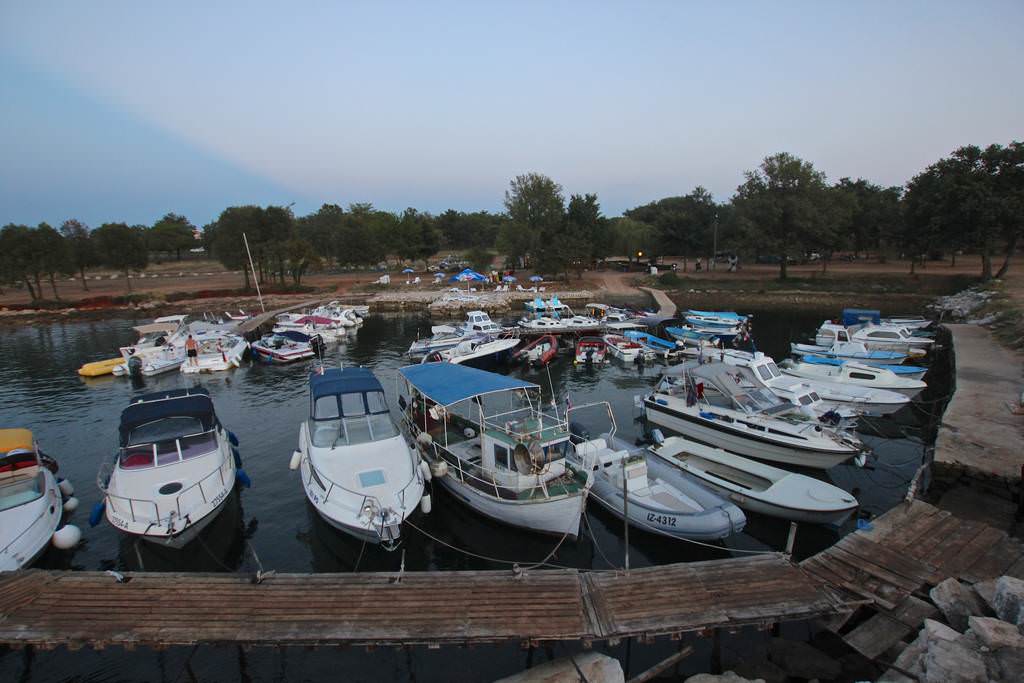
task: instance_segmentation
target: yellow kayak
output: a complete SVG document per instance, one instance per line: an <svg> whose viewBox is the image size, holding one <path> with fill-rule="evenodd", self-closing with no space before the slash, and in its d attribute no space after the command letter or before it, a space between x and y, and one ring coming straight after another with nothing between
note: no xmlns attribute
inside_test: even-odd
<svg viewBox="0 0 1024 683"><path fill-rule="evenodd" d="M92 377L100 376L112 373L115 367L123 363L123 358L119 357L105 360L97 361L84 364L78 371L78 375Z"/></svg>

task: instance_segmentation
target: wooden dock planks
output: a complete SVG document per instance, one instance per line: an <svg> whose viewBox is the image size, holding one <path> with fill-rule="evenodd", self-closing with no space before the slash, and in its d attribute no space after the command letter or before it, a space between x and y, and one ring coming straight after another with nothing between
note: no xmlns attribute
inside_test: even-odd
<svg viewBox="0 0 1024 683"><path fill-rule="evenodd" d="M464 644L514 640L537 641L613 639L635 635L648 636L725 626L783 621L835 614L844 607L828 595L823 586L781 555L672 565L622 572L533 571L517 577L510 572L421 572L404 574L399 582L392 573L342 574L279 574L258 585L241 575L134 573L125 584L102 572L66 572L31 570L0 577L0 644L44 646L187 645L202 643L238 643L254 645L365 645Z"/></svg>

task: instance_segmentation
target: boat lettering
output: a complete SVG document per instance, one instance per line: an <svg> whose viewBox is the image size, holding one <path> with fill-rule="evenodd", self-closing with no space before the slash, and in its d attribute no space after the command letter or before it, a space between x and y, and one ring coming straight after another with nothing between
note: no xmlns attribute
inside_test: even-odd
<svg viewBox="0 0 1024 683"><path fill-rule="evenodd" d="M647 513L647 521L668 526L675 527L677 522L676 518L672 516L656 514L657 513Z"/></svg>
<svg viewBox="0 0 1024 683"><path fill-rule="evenodd" d="M319 505L321 501L320 500L320 495L314 490L312 486L308 486L307 489L308 494L311 501L314 505Z"/></svg>
<svg viewBox="0 0 1024 683"><path fill-rule="evenodd" d="M117 516L112 514L108 514L108 519L112 524L120 528L124 529L128 529L129 525L128 521Z"/></svg>
<svg viewBox="0 0 1024 683"><path fill-rule="evenodd" d="M223 490L216 495L211 501L212 506L217 506L227 496L228 492L227 490Z"/></svg>

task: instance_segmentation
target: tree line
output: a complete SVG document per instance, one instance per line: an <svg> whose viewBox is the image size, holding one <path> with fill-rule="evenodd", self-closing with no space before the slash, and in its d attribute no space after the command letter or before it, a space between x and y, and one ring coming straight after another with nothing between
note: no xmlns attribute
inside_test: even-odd
<svg viewBox="0 0 1024 683"><path fill-rule="evenodd" d="M549 275L580 273L597 261L616 255L638 260L663 255L715 258L714 252L768 257L778 262L780 278L786 278L788 264L813 252L825 268L837 251L907 258L912 272L930 258L969 250L982 256L982 279L1004 275L1024 231L1024 144L1014 141L1007 145L965 146L932 164L903 186L883 187L864 179L841 178L833 184L810 162L787 153L774 154L746 174L730 200L719 203L700 185L687 195L667 197L624 211L622 217L604 217L596 193L566 195L559 184L538 172L515 176L504 196L504 213L446 211L436 215L410 208L400 213L379 210L367 203L325 204L309 215L295 216L289 207L233 206L201 230L202 246L228 269L243 271L245 288L250 287L249 253L260 281L299 285L307 272L332 264L343 267L374 266L392 257L407 263L424 262L442 249L468 250L471 265L488 269L496 252L502 254L510 267L529 266ZM146 268L153 253L180 258L183 251L197 246L194 226L183 216L170 212L151 226L106 223L92 230L76 219L67 220L58 228L9 224L0 231L0 284L21 283L34 299L45 298L44 281L57 299L56 277L75 274L87 290L86 269L102 266L123 272L130 286L130 273Z"/></svg>

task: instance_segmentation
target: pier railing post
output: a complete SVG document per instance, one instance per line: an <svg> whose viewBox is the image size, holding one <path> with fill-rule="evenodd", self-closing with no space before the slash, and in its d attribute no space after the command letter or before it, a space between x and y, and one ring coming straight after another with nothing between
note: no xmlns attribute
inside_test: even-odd
<svg viewBox="0 0 1024 683"><path fill-rule="evenodd" d="M795 539L797 531L797 522L791 522L790 526L787 540L786 544L785 553L787 556L791 556L795 542Z"/></svg>

